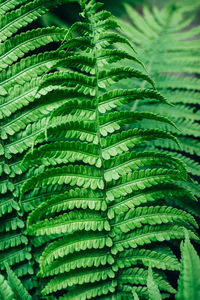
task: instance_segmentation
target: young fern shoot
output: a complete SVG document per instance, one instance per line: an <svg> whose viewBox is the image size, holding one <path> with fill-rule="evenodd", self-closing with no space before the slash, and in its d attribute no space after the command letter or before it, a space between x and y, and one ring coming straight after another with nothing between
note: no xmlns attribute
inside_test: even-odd
<svg viewBox="0 0 200 300"><path fill-rule="evenodd" d="M164 242L184 238L184 228L188 228L190 239L199 240L195 230L197 225L193 216L187 212L196 198L183 186L189 179L184 166L180 161L166 154L150 152L140 152L139 146L150 140L168 139L177 144L177 139L165 130L136 128L131 130L131 125L138 120L143 119L158 120L164 123L171 123L168 119L152 113L119 111L124 106L137 100L153 99L159 102L168 102L155 90L153 81L146 73L130 67L119 67L114 64L123 59L138 61L134 52L131 54L112 48L115 43L127 44L132 47L126 39L114 31L119 26L110 13L104 10L99 10L102 4L93 0L80 2L83 20L74 24L71 28L62 46L66 53L65 57L53 67L62 69L45 75L41 88L49 87L54 88L58 98L65 99L64 103L52 114L45 132L40 133L36 139L34 149L25 155L24 164L37 167L42 165L44 169L24 183L21 194L22 202L31 201L39 196L41 204L29 214L27 225L28 233L49 240L39 260L40 270L38 274L43 283L42 295L49 297L58 295L59 300L92 299L130 299L134 294L142 297L147 294L148 265L155 267L154 280L161 292L174 294L175 290L168 281L164 273L165 270L179 270L180 266L176 257ZM148 82L149 88L138 89L132 86L128 89L115 89L115 82L131 77ZM164 244L160 249L156 246ZM185 206L185 211L179 208Z"/></svg>

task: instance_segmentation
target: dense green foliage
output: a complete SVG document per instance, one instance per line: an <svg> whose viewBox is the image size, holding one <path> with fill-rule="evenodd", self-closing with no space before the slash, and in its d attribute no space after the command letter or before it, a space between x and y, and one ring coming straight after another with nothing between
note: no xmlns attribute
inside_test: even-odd
<svg viewBox="0 0 200 300"><path fill-rule="evenodd" d="M130 18L133 14L138 29L124 23L130 29L130 35L141 30L134 47L127 38L116 31L120 28L118 22L107 10L99 10L102 5L95 0L80 0L81 20L68 29L52 27L32 29L29 24L53 7L70 0L45 1L41 0L0 0L0 63L1 75L0 98L0 211L1 223L0 246L0 300L57 299L145 299L160 300L170 296L179 300L192 300L198 298L198 286L199 259L189 239L199 242L195 217L200 215L194 192L196 188L187 173L186 168L179 158L186 162L192 175L199 175L197 163L188 158L182 138L189 139L189 149L195 139L194 153L198 153L193 126L197 126L198 114L194 114L199 98L195 79L189 101L187 97L188 92L176 83L172 94L170 89L161 85L161 77L166 73L172 73L179 69L184 75L198 73L197 57L198 41L174 43L174 65L168 63L172 58L171 46L163 51L163 45L160 41L161 49L155 51L161 30L166 39L192 36L198 32L196 28L181 35L176 33L178 24L188 25L182 21L182 13L164 8L158 21L158 9L154 9L155 19L145 7L143 20L136 12L127 7ZM182 119L192 119L191 130L187 120L181 137L177 129L181 122L172 111L181 112ZM169 270L176 275L181 270L177 294L167 275ZM180 94L184 99L185 106L171 107L167 99L176 104ZM187 238L181 245L182 259L180 265L178 253L180 240L184 239L185 231ZM166 62L164 71L156 62L156 57ZM134 51L135 47L146 65L148 72ZM161 94L156 90L154 81L147 73L153 74ZM164 30L166 19L170 24L170 32ZM182 155L178 154L180 147L178 137L183 145ZM175 156L171 157L171 149L178 151ZM185 62L177 57L184 53ZM169 151L160 151L170 144ZM153 60L149 69L149 56ZM141 44L145 51L140 51ZM62 42L58 50L54 50Z"/></svg>

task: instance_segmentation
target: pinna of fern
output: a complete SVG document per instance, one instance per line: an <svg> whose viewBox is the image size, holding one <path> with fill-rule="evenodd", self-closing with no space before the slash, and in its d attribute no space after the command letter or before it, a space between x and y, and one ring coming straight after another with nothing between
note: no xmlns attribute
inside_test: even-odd
<svg viewBox="0 0 200 300"><path fill-rule="evenodd" d="M170 120L156 114L145 112L119 112L119 108L138 100L153 99L167 104L167 100L156 91L152 80L146 73L135 68L115 65L122 59L132 60L141 65L136 56L131 44L114 30L119 26L116 21L108 11L98 9L103 5L95 0L80 1L82 21L76 23L71 27L61 48L66 51L66 56L53 66L55 71L45 75L40 88L50 88L55 90L55 96L64 98L64 103L52 113L45 130L38 135L33 149L26 154L23 166L35 167L38 174L27 180L23 185L21 192L21 203L39 201L39 206L28 215L27 228L29 234L43 239L47 238L48 242L39 260L40 270L38 274L43 286L42 296L59 296L59 300L74 299L131 299L133 288L140 298L146 298L147 288L148 266L150 262L155 266L154 279L163 295L174 294L175 290L165 276L165 270L180 270L180 264L170 248L170 241L184 239L184 227L188 230L190 239L199 240L196 230L198 226L194 218L190 213L196 200L185 184L190 181L184 165L177 159L163 153L141 152L139 146L151 140L168 139L175 143L179 143L171 133L158 129L131 128L132 124L142 119L149 119L174 125ZM115 89L114 84L119 81L131 77L146 81L150 88ZM128 44L132 50L131 54L112 48L115 43ZM39 169L43 166L44 170Z"/></svg>

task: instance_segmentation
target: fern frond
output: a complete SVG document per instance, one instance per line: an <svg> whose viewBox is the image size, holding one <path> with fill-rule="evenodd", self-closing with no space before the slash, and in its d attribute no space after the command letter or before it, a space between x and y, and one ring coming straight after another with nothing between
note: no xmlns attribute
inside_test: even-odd
<svg viewBox="0 0 200 300"><path fill-rule="evenodd" d="M18 228L23 228L24 226L24 225L23 221L18 218L12 217L8 218L6 220L2 220L1 223L1 227L0 232L6 231L15 230Z"/></svg>
<svg viewBox="0 0 200 300"><path fill-rule="evenodd" d="M162 300L162 297L158 288L158 287L154 281L153 274L151 266L148 271L147 285L149 294L149 299L152 300Z"/></svg>
<svg viewBox="0 0 200 300"><path fill-rule="evenodd" d="M190 299L197 299L199 296L200 292L199 288L200 284L199 280L199 276L198 276L200 268L200 260L197 253L196 252L189 239L189 235L187 234L186 233L186 238L184 242L181 246L181 251L182 255L181 262L181 271L178 283L178 291L176 295L176 300L183 299L183 300Z"/></svg>
<svg viewBox="0 0 200 300"><path fill-rule="evenodd" d="M187 167L188 171L192 174L195 175L199 175L199 166L197 162L193 159L184 155L183 155L180 153L174 152L173 154L173 158L176 159L180 159L178 160L182 161L184 167L188 166ZM164 150L158 149L153 149L153 147L151 146L149 146L149 150L153 150L158 153L157 154L157 155L162 154L162 153L168 155L169 153L168 151L163 149ZM148 147L147 148L148 150Z"/></svg>
<svg viewBox="0 0 200 300"><path fill-rule="evenodd" d="M12 86L14 80L15 84L17 84L22 85L34 78L44 73L48 70L49 66L53 65L58 58L58 54L57 51L49 51L51 52L47 52L41 53L37 55L33 55L22 60L14 65L9 67L8 70L3 70L1 73L0 79L2 83L2 88L7 91L6 95L4 92L3 96L7 95L8 91Z"/></svg>
<svg viewBox="0 0 200 300"><path fill-rule="evenodd" d="M1 207L0 211L0 215L1 217L7 213L11 213L14 210L19 211L20 209L18 202L16 202L13 198L9 197L6 197L6 196L1 200L0 209Z"/></svg>
<svg viewBox="0 0 200 300"><path fill-rule="evenodd" d="M136 70L133 68L126 67L123 67L119 68L113 68L109 70L110 71L104 70L99 72L99 78L98 76L99 81L98 86L102 88L104 88L108 87L115 82L117 82L122 79L130 78L132 77L142 79L146 81L152 85L154 88L154 83L151 78L147 75L143 73L138 70Z"/></svg>
<svg viewBox="0 0 200 300"><path fill-rule="evenodd" d="M41 185L69 184L72 186L78 186L86 188L90 188L93 190L99 189L103 189L104 185L103 181L101 178L101 173L99 169L94 167L74 165L67 166L49 169L44 174L40 174L28 180L23 186L22 190L22 194L29 191L35 185L36 187Z"/></svg>
<svg viewBox="0 0 200 300"><path fill-rule="evenodd" d="M13 154L21 154L32 146L34 142L36 136L43 132L48 119L44 117L44 118L32 124L31 123L24 129L26 130L21 130L20 132L15 134L15 135L10 137L9 141L5 144L4 149L4 153L6 158L10 159L11 158Z"/></svg>
<svg viewBox="0 0 200 300"><path fill-rule="evenodd" d="M14 296L14 294L8 283L1 274L0 276L0 286L1 284L0 294L2 299L11 300L13 300Z"/></svg>
<svg viewBox="0 0 200 300"><path fill-rule="evenodd" d="M40 17L41 15L62 2L58 0L53 2L40 0L29 1L19 0L2 0L0 4L0 68L1 72L0 77L1 84L0 91L0 111L1 127L0 134L1 138L0 147L0 204L1 242L1 251L0 255L1 269L5 271L4 263L7 262L13 269L16 275L22 278L23 283L27 282L27 287L30 289L34 288L35 276L33 269L34 260L30 254L31 248L27 239L24 227L24 211L18 201L20 186L32 171L20 165L22 158L22 153L33 145L34 135L43 130L46 120L45 117L56 107L62 104L63 97L60 102L56 103L57 99L51 99L45 96L51 89L49 88L41 90L35 98L35 96L43 74L63 56L59 51L54 51L44 52L43 46L53 43L61 42L65 38L66 30L53 27L48 28L28 30L23 28L28 25ZM18 296L16 292L16 299L22 299L24 295ZM44 116L45 120L41 121Z"/></svg>
<svg viewBox="0 0 200 300"><path fill-rule="evenodd" d="M1 233L0 242L0 250L2 250L7 249L11 247L15 247L20 245L22 244L26 244L28 243L28 239L23 235L16 232L12 233L8 233L3 235Z"/></svg>
<svg viewBox="0 0 200 300"><path fill-rule="evenodd" d="M1 255L1 270L5 270L5 265L3 265L7 263L10 266L12 266L21 262L23 262L27 260L25 259L29 260L31 259L30 248L24 248L20 246L9 250L9 252L6 252L6 251L2 254Z"/></svg>
<svg viewBox="0 0 200 300"><path fill-rule="evenodd" d="M178 137L182 147L181 152L183 158L190 172L194 175L199 175L199 166L198 161L191 162L187 158L188 153L192 155L195 153L198 158L199 152L199 116L198 112L199 106L199 81L198 77L199 69L199 63L198 54L200 45L198 37L199 31L199 26L188 27L195 15L192 13L191 18L186 19L181 7L177 6L173 8L173 5L166 5L160 10L153 6L151 11L148 7L143 7L143 16L139 15L135 10L126 4L126 10L132 24L124 21L120 21L120 25L124 30L124 36L129 38L131 42L135 45L140 57L146 65L148 72L154 77L158 89L170 102L175 104L175 107L166 106L162 104L149 105L150 103L146 101L145 105L139 102L131 107L137 111L142 111L147 110L155 113L159 113L170 117L172 121L176 124L178 129L159 124L159 128L167 130L174 134ZM155 147L163 148L174 156L178 155L180 151L175 145L165 140L163 143L152 143ZM151 123L154 129L156 127Z"/></svg>
<svg viewBox="0 0 200 300"><path fill-rule="evenodd" d="M46 166L50 166L62 164L73 163L78 161L82 161L87 164L94 165L98 167L100 164L98 147L95 145L85 143L77 142L56 142L53 144L48 144L33 150L35 151L28 152L25 158L29 161L29 168L31 165L31 160L35 166L37 159L37 164L40 165L41 163Z"/></svg>
<svg viewBox="0 0 200 300"><path fill-rule="evenodd" d="M72 26L57 53L59 58L54 65L50 65L48 73L44 75L38 91L53 91L54 97L58 97L60 105L37 127L34 122L29 134L23 135L26 143L34 143L33 148L24 158L24 168L33 167L28 173L29 179L20 184L21 190L21 203L26 211L34 209L29 215L27 225L28 234L38 236L34 243L42 249L42 256L37 255L40 270L38 274L42 283L42 295L60 295L60 299L130 299L133 291L143 298L148 296L147 284L148 272L147 267L151 264L161 270L155 271L155 280L165 297L176 292L165 277L165 270L179 270L180 266L178 260L171 250L165 247L160 251L158 247L184 238L184 228L188 229L190 238L198 242L199 238L196 233L197 223L191 213L194 209L196 190L187 174L185 164L167 154L142 150L154 141L167 140L179 147L178 139L172 134L155 126L154 128L140 128L139 123L150 121L172 127L174 123L167 118L148 111L132 112L126 111L126 104L149 103L169 104L167 100L156 91L153 80L143 69L143 65L138 59L130 44L117 33L113 35L112 30L118 28L117 22L107 11L99 12L101 4L94 0L82 0L81 4L83 21L79 22ZM122 80L129 82L129 78L135 78L134 85L129 89L116 89L117 85L123 84ZM148 36L154 36L154 31L147 24L144 29ZM33 106L45 98L48 103L48 94L34 99ZM112 49L113 44L121 42L121 50ZM15 145L8 144L10 154ZM125 60L130 62L130 67L125 67ZM129 47L129 52L124 50L125 45ZM22 152L26 147L20 143ZM144 89L144 82L150 87ZM145 23L140 17L139 23ZM142 82L143 88L137 88ZM137 63L137 68L131 65Z"/></svg>
<svg viewBox="0 0 200 300"><path fill-rule="evenodd" d="M25 288L24 287L21 282L14 273L9 267L8 265L7 268L8 282L10 285L14 293L14 296L16 300L20 300L24 299L27 300L31 300L32 298Z"/></svg>
<svg viewBox="0 0 200 300"><path fill-rule="evenodd" d="M103 196L102 192L98 191L94 191L87 189L82 189L76 188L75 190L71 190L59 195L60 196L53 197L43 203L35 210L30 214L29 218L29 222L35 223L36 218L39 219L43 217L43 216L52 215L53 213L57 213L63 211L72 210L75 208L80 208L85 209L89 208L91 210L100 210L105 211L107 208L106 202L103 200Z"/></svg>
<svg viewBox="0 0 200 300"><path fill-rule="evenodd" d="M102 249L106 247L111 247L112 245L112 241L110 237L105 235L103 232L97 232L93 233L91 232L85 233L83 236L82 232L78 232L69 237L64 237L50 244L44 251L40 259L40 264L42 268L47 264L49 264L58 258L61 258L69 254L83 250L88 249Z"/></svg>
<svg viewBox="0 0 200 300"><path fill-rule="evenodd" d="M100 118L100 132L102 136L106 136L110 133L114 133L116 131L120 129L120 127L131 124L131 125L139 120L147 119L150 120L154 120L166 123L171 125L174 126L173 122L172 122L167 118L151 113L123 112L115 112L113 113L109 113Z"/></svg>
<svg viewBox="0 0 200 300"><path fill-rule="evenodd" d="M81 272L81 269L78 274L77 271L72 271L68 274L60 275L51 280L42 292L45 295L63 289L70 287L75 284L79 285L81 284L99 282L99 281L114 278L114 272L109 268L104 267L104 268L100 267L99 268L90 270L85 270Z"/></svg>

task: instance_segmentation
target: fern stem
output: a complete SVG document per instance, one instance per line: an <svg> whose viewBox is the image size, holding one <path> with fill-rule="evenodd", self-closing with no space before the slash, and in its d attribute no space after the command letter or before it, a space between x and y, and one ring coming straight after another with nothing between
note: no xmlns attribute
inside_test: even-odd
<svg viewBox="0 0 200 300"><path fill-rule="evenodd" d="M97 50L97 42L96 38L95 25L92 18L88 15L88 19L91 23L92 27L92 34L94 46L94 50L95 68L95 78L96 82L95 93L96 109L96 113L97 131L98 141L99 147L99 151L100 151L99 155L101 162L101 169L102 179L104 183L104 187L103 192L104 201L106 202L106 183L104 175L105 171L104 169L104 165L102 151L101 142L100 123L99 108L98 110L99 104L99 89L98 84L99 76L98 78L99 70L97 62L98 61Z"/></svg>

